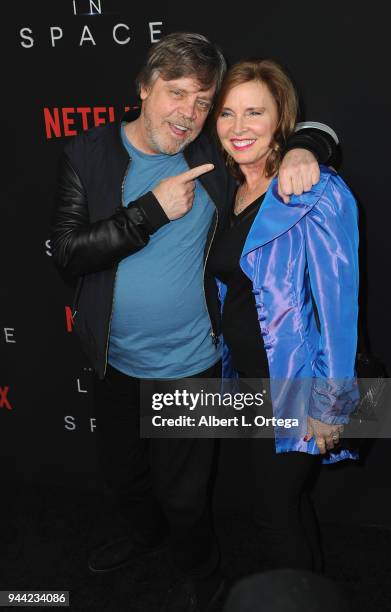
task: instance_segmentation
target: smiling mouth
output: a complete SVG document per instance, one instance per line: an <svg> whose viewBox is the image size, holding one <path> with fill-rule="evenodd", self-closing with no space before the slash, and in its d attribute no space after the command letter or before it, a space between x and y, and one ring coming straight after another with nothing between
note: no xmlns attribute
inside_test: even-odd
<svg viewBox="0 0 391 612"><path fill-rule="evenodd" d="M236 140L230 140L231 144L235 150L243 150L247 149L253 145L256 140L254 139L246 139L238 140L234 139Z"/></svg>
<svg viewBox="0 0 391 612"><path fill-rule="evenodd" d="M190 130L190 129L186 127L179 124L171 123L169 121L169 125L171 132L172 132L177 136L181 138L187 136Z"/></svg>

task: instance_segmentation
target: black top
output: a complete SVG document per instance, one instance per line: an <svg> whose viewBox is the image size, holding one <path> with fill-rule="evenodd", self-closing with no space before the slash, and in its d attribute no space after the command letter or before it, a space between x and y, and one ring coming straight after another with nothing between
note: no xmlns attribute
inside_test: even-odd
<svg viewBox="0 0 391 612"><path fill-rule="evenodd" d="M227 291L222 316L222 328L224 340L231 352L233 366L242 377L251 378L268 377L268 364L258 319L254 295L252 291L252 283L242 270L239 264L240 257L248 234L265 195L265 193L236 216L232 211L228 226L216 239L210 252L208 265L210 272L227 286Z"/></svg>

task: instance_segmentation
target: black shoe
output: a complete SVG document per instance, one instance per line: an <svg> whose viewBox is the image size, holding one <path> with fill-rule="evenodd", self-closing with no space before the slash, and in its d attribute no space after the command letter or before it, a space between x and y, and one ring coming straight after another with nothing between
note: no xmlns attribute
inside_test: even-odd
<svg viewBox="0 0 391 612"><path fill-rule="evenodd" d="M166 542L162 539L152 545L148 545L137 543L133 537L124 537L111 541L93 550L88 560L88 566L90 570L95 573L99 573L110 572L134 563L143 558L154 553L157 553L165 548Z"/></svg>
<svg viewBox="0 0 391 612"><path fill-rule="evenodd" d="M181 577L172 586L169 590L162 608L160 612L213 612L225 593L225 583L220 571L215 571L212 575L203 578L189 577Z"/></svg>

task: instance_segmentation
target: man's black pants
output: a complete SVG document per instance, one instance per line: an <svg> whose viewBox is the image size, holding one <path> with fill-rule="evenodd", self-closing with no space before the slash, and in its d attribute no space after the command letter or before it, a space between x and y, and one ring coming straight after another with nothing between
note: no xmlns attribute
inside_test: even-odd
<svg viewBox="0 0 391 612"><path fill-rule="evenodd" d="M198 571L211 566L218 557L209 504L208 488L215 444L213 439L185 438L175 439L169 438L140 439L140 380L125 375L108 365L105 380L95 380L95 414L97 421L98 450L105 483L117 497L123 514L129 521L129 533L142 545L153 545L168 527L171 533L171 548L175 564L180 570L186 572ZM209 369L196 375L197 378L215 378L220 376L220 362Z"/></svg>

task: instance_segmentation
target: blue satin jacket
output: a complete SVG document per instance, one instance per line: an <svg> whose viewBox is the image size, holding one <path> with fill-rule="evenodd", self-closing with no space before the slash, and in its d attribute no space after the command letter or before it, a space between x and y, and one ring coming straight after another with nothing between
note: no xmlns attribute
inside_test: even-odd
<svg viewBox="0 0 391 612"><path fill-rule="evenodd" d="M344 182L334 171L322 166L320 180L311 191L292 197L289 205L284 204L277 192L277 178L273 180L247 237L240 260L241 268L252 282L261 333L263 337L269 365L271 395L274 417L296 418L306 425L308 415L330 424L346 423L358 400L358 389L355 375L358 305L358 243L357 206L352 193ZM301 436L278 435L281 430L275 428L276 452L299 451L315 454L319 453L314 437L306 443ZM237 376L231 365L229 350L223 341L223 378L231 378ZM357 456L345 449L335 452L329 452L322 461L329 463ZM227 287L221 281L217 280L222 308Z"/></svg>

